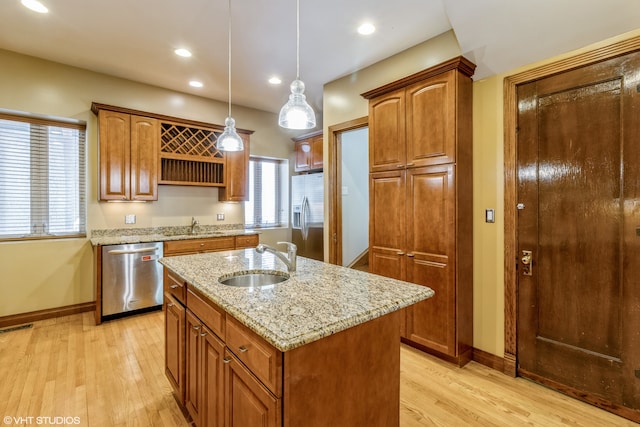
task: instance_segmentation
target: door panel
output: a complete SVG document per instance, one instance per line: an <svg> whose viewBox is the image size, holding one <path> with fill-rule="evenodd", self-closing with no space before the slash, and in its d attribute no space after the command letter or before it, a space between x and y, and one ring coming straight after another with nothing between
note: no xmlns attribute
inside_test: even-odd
<svg viewBox="0 0 640 427"><path fill-rule="evenodd" d="M455 214L455 165L442 165L407 170L408 205L407 214L407 255L406 268L408 281L428 286L436 292L432 298L407 308L407 338L415 342L437 350L448 355L455 356L455 315L455 290L453 272L455 268L454 254Z"/></svg>
<svg viewBox="0 0 640 427"><path fill-rule="evenodd" d="M406 161L405 132L405 111L404 90L400 90L381 97L374 102L370 102L369 109L369 119L371 124L369 138L370 142L369 159L370 172L375 172L387 170L393 170L399 167L403 167Z"/></svg>
<svg viewBox="0 0 640 427"><path fill-rule="evenodd" d="M531 275L525 273L525 266L521 260L518 267L518 369L521 374L541 377L593 398L588 400L640 409L640 360L638 346L640 323L640 286L637 279L639 239L640 211L638 195L640 161L637 143L640 132L637 116L640 106L637 72L640 67L640 54L636 53L518 86L518 202L522 204L518 218L518 255L521 259L524 251L532 251Z"/></svg>

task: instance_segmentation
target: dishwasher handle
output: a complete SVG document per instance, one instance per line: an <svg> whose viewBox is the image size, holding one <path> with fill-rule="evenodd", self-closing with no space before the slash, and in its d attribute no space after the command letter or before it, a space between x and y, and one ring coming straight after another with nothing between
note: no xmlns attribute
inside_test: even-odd
<svg viewBox="0 0 640 427"><path fill-rule="evenodd" d="M147 247L143 248L126 250L110 250L106 253L113 255L119 255L132 254L150 252L154 252L158 251L158 247Z"/></svg>

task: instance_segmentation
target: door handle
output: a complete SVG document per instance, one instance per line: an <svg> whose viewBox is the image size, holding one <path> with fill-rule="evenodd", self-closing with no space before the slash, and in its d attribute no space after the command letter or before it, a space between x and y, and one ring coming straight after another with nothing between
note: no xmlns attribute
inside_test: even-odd
<svg viewBox="0 0 640 427"><path fill-rule="evenodd" d="M522 255L521 262L523 266L523 275L530 276L532 275L532 261L533 263L532 255L532 251L526 250L522 250Z"/></svg>

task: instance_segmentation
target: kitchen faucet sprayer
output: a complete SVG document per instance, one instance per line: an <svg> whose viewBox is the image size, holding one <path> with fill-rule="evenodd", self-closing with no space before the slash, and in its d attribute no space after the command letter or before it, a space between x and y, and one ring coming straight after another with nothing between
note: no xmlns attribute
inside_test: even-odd
<svg viewBox="0 0 640 427"><path fill-rule="evenodd" d="M276 249L268 245L264 244L260 244L255 248L256 252L261 254L265 252L269 252L273 254L277 257L284 262L287 267L289 272L295 272L296 270L297 247L295 244L288 242L277 242L277 244L282 244L287 245L287 256L285 256L280 252Z"/></svg>

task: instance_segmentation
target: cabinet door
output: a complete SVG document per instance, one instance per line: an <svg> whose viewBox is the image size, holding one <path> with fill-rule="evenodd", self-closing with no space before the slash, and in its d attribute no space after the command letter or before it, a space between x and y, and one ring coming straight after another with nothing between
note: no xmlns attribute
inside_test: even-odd
<svg viewBox="0 0 640 427"><path fill-rule="evenodd" d="M203 327L201 333L202 342L201 369L203 383L202 388L201 423L201 427L224 427L224 419L224 343L207 328Z"/></svg>
<svg viewBox="0 0 640 427"><path fill-rule="evenodd" d="M232 201L234 202L247 201L249 196L248 188L249 152L250 154L249 140L245 135L241 135L244 143L244 150L235 152L225 152L225 186L219 189L219 201Z"/></svg>
<svg viewBox="0 0 640 427"><path fill-rule="evenodd" d="M406 201L405 184L405 170L396 170L391 172L379 172L370 174L370 203L369 256L370 272L384 276L403 280L405 276L404 258L405 236L405 205Z"/></svg>
<svg viewBox="0 0 640 427"><path fill-rule="evenodd" d="M297 141L294 148L295 154L295 163L294 168L295 172L308 171L311 167L311 155L312 148L310 143L307 139L303 141Z"/></svg>
<svg viewBox="0 0 640 427"><path fill-rule="evenodd" d="M104 110L100 110L98 114L99 128L99 166L100 200L130 200L130 195L130 145L130 116L126 114Z"/></svg>
<svg viewBox="0 0 640 427"><path fill-rule="evenodd" d="M407 308L407 339L452 356L456 355L455 341L456 337L455 250L455 165L441 165L407 170L407 266L407 281L428 286L435 291L434 297Z"/></svg>
<svg viewBox="0 0 640 427"><path fill-rule="evenodd" d="M182 404L184 403L185 381L184 373L185 371L185 340L184 336L185 328L185 308L166 292L165 294L165 372L173 389L177 400Z"/></svg>
<svg viewBox="0 0 640 427"><path fill-rule="evenodd" d="M311 155L310 168L316 170L323 169L323 138L322 134L312 138L311 143Z"/></svg>
<svg viewBox="0 0 640 427"><path fill-rule="evenodd" d="M406 109L406 161L408 167L415 167L456 162L456 69L408 87L405 91Z"/></svg>
<svg viewBox="0 0 640 427"><path fill-rule="evenodd" d="M393 170L403 168L406 162L405 133L405 109L404 90L398 90L371 100L369 104L369 156L370 172Z"/></svg>
<svg viewBox="0 0 640 427"><path fill-rule="evenodd" d="M275 427L281 425L281 402L263 386L235 357L232 353L227 350L225 356L225 397L226 427Z"/></svg>
<svg viewBox="0 0 640 427"><path fill-rule="evenodd" d="M202 355L202 342L201 335L202 325L199 319L188 310L186 312L186 370L185 393L185 399L184 404L189 414L197 426L201 426L201 418L203 403L202 397L204 380L202 370L202 365L201 361Z"/></svg>
<svg viewBox="0 0 640 427"><path fill-rule="evenodd" d="M157 189L158 185L158 155L160 140L159 122L155 119L137 116L131 116L131 147L130 196L131 200L150 201L158 199Z"/></svg>

